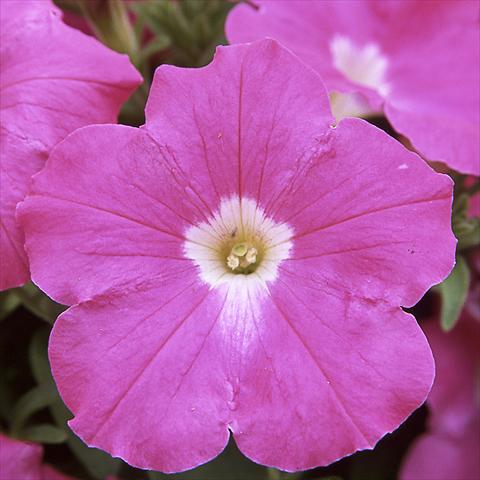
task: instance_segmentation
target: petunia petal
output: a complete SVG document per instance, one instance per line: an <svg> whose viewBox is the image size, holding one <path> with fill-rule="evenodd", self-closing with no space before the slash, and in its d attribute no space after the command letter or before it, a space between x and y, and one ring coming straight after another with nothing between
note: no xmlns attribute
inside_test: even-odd
<svg viewBox="0 0 480 480"><path fill-rule="evenodd" d="M201 208L191 202L185 202L183 185L171 181L171 172L164 158L164 152L148 134L139 129L115 125L85 127L78 130L54 149L45 169L33 178L31 195L18 208L19 217L29 233L25 246L30 255L34 281L47 288L50 295L61 303L72 304L88 299L112 286L156 277L159 282L179 262L185 268L192 264L184 257L183 248L184 233L188 226L203 219ZM77 273L73 277L69 273L72 269Z"/></svg>
<svg viewBox="0 0 480 480"><path fill-rule="evenodd" d="M317 74L307 67L299 68L298 60L274 41L258 42L253 49L251 45L241 45L232 51L220 46L212 63L205 68L193 70L162 66L157 70L146 110L146 128L162 145L166 145L173 152L178 163L177 169L182 169L192 191L199 192L207 204L217 204L222 197L229 197L235 193L240 197L263 198L267 192L277 191L284 185L288 176L293 177L300 165L313 155L317 147L316 138L333 122L324 87ZM268 175L262 175L262 167L268 163ZM281 70L272 67L281 64ZM259 108L259 104L271 107Z"/></svg>
<svg viewBox="0 0 480 480"><path fill-rule="evenodd" d="M230 12L226 25L227 37L231 43L245 42L267 37L276 38L322 75L329 92L357 92L367 98L373 111L384 109L387 117L397 131L406 135L413 144L427 159L444 162L452 168L467 174L480 175L480 53L479 4L473 1L379 1L345 2L333 0L297 0L286 2L274 2L258 0L254 4L239 4ZM333 47L336 38L343 41L347 68L339 67ZM371 63L376 55L384 68L384 82L372 82L371 75L380 64ZM358 57L363 52L366 63L363 68L359 68Z"/></svg>
<svg viewBox="0 0 480 480"><path fill-rule="evenodd" d="M42 446L9 438L3 434L0 434L0 471L2 479L15 480L43 480L41 469L41 464L43 453Z"/></svg>
<svg viewBox="0 0 480 480"><path fill-rule="evenodd" d="M337 288L373 299L382 299L394 305L413 306L433 283L439 283L452 269L456 241L452 232L445 236L439 233L450 230L452 193L452 182L449 177L435 173L416 155L409 152L383 132L358 119L344 119L327 137L317 155L275 200L274 206L266 209L268 213L291 225L296 232L294 238L295 252L284 268L310 276L323 284L335 284Z"/></svg>
<svg viewBox="0 0 480 480"><path fill-rule="evenodd" d="M190 70L164 66L158 68L146 112L147 122L144 132L124 127L92 127L76 132L53 152L45 170L34 178L32 189L34 195L18 210L24 227L36 237L27 239L27 248L34 263L32 276L54 299L71 305L81 299L87 299L111 285L148 275L171 257L179 258L183 253L181 242L188 227L212 216L221 198L228 197L241 189L244 196L269 198L297 175L321 147L322 132L333 122L324 88L317 74L305 66L298 70L298 60L273 41L258 44L258 49L242 45L227 53L221 46L212 64L202 69ZM257 109L260 101L275 108ZM115 240L120 235L126 243L120 247ZM78 274L68 280L72 266ZM283 65L282 71L269 67L278 64ZM305 97L305 92L311 92L316 100ZM52 244L52 234L57 240ZM183 94L175 93L180 88Z"/></svg>
<svg viewBox="0 0 480 480"><path fill-rule="evenodd" d="M337 70L331 67L332 56L328 42L338 33L353 32L355 41L362 43L369 40L368 32L374 23L361 2L350 2L348 6L352 15L344 15L345 6L340 2L317 2L310 0L298 0L282 2L271 2L260 0L255 2L256 6L244 3L235 6L227 18L225 27L228 40L232 43L242 43L263 38L273 38L289 48L316 71L320 73L329 91L336 89L343 92L359 92L371 98L378 98L371 89L352 82ZM321 17L329 20L321 25L317 19Z"/></svg>
<svg viewBox="0 0 480 480"><path fill-rule="evenodd" d="M101 447L137 466L171 472L192 468L218 454L227 442L229 429L234 432L241 449L254 460L292 471L333 461L360 448L370 448L425 399L434 371L429 347L413 318L400 310L400 305L414 303L430 285L441 280L453 265L455 245L449 223L452 182L423 164L422 160L362 121L346 120L334 128L322 82L314 72L271 39L252 44L221 48L212 65L196 71L162 67L157 71L147 111L147 125L141 130L118 126L91 126L76 131L55 148L45 169L35 177L29 197L18 208L18 218L25 229L34 280L52 297L74 305L56 321L49 349L54 376L66 403L75 415L71 427L90 445ZM261 243L242 247L263 256L255 272L236 274L227 269L229 256L242 257L222 241L234 239L238 229L253 231L249 241ZM444 250L433 262L437 244ZM285 452L286 440L291 439L291 452Z"/></svg>
<svg viewBox="0 0 480 480"><path fill-rule="evenodd" d="M411 447L405 459L399 476L400 480L417 480L430 479L441 480L478 478L480 474L480 458L478 454L480 447L480 410L478 400L478 374L480 366L480 355L478 349L480 341L480 324L465 310L455 328L449 332L445 332L441 329L439 320L434 318L424 324L424 329L433 351L436 365L436 375L434 384L427 400L429 412L427 433L419 437Z"/></svg>
<svg viewBox="0 0 480 480"><path fill-rule="evenodd" d="M478 420L470 429L467 435L463 438L455 438L432 434L424 435L415 441L405 463L402 467L399 476L399 480L442 480L463 479L467 480L479 478L480 472L480 465L478 453L478 432L480 428L480 424Z"/></svg>
<svg viewBox="0 0 480 480"><path fill-rule="evenodd" d="M230 392L225 361L228 353L219 334L222 330L222 315L229 291L212 291L188 270L171 276L164 282L145 282L109 292L79 306L73 307L60 317L54 327L49 352L54 376L62 389L62 396L76 416L69 424L89 445L97 446L139 467L172 472L192 468L211 459L220 453L228 441L229 400Z"/></svg>
<svg viewBox="0 0 480 480"><path fill-rule="evenodd" d="M0 478L3 480L74 480L73 478L58 471L49 465L42 463L43 455L43 449L41 445L10 438L0 433Z"/></svg>
<svg viewBox="0 0 480 480"><path fill-rule="evenodd" d="M477 377L480 366L480 355L478 348L480 341L480 325L464 311L456 327L450 332L445 332L441 329L437 319L431 321L425 325L424 330L434 354L436 366L436 377L434 385L428 399L428 403L431 414L429 425L436 432L443 432L456 436L462 436L463 432L467 430L472 418L478 416L477 423L480 419L480 410L476 397L478 388Z"/></svg>
<svg viewBox="0 0 480 480"><path fill-rule="evenodd" d="M451 25L451 19L435 18L429 21L430 14L422 24L422 31L425 27L429 33L428 42L418 41L408 52L398 53L391 65L392 90L385 105L385 113L395 129L409 138L416 149L429 159L443 161L456 170L467 174L480 175L480 70L480 29L472 14L471 20L459 22L462 28L445 28L445 25ZM472 7L476 2L458 2L465 4L470 3ZM458 8L456 1L451 7ZM432 55L434 51L442 54Z"/></svg>
<svg viewBox="0 0 480 480"><path fill-rule="evenodd" d="M302 470L330 463L359 449L372 448L380 437L391 431L425 400L433 380L433 359L424 335L410 316L393 307L339 292L331 287L324 287L308 279L286 274L270 290L271 302L256 321L260 326L254 352L248 355L239 377L236 418L233 428L238 446L248 456L257 462L290 471Z"/></svg>
<svg viewBox="0 0 480 480"><path fill-rule="evenodd" d="M107 49L96 40L62 24L60 10L49 1L24 1L1 2L0 57L2 72L0 87L1 107L1 232L2 264L0 279L0 289L14 287L26 282L29 276L27 259L23 249L23 234L16 225L14 217L16 204L23 199L28 189L30 177L42 167L51 148L74 129L92 123L115 122L120 106L140 82L141 78L125 57Z"/></svg>

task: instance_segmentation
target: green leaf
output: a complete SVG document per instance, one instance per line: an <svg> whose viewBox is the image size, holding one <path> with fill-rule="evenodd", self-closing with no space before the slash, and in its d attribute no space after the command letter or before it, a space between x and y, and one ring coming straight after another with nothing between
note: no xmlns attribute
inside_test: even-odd
<svg viewBox="0 0 480 480"><path fill-rule="evenodd" d="M62 429L54 425L48 424L39 424L27 428L23 430L19 433L19 437L24 440L30 441L38 443L52 444L56 444L65 442L67 438L67 433Z"/></svg>
<svg viewBox="0 0 480 480"><path fill-rule="evenodd" d="M266 468L254 463L241 454L232 439L226 448L217 458L206 464L189 471L178 474L172 475L163 474L159 472L149 471L148 476L150 480L246 480L267 480L267 472Z"/></svg>
<svg viewBox="0 0 480 480"><path fill-rule="evenodd" d="M284 472L279 470L275 468L270 467L267 469L268 473L268 480L295 480L299 479L302 475L302 473L301 472L293 473ZM322 480L324 479L320 479L318 480Z"/></svg>
<svg viewBox="0 0 480 480"><path fill-rule="evenodd" d="M20 301L18 297L17 297L12 290L7 290L9 291L0 292L0 321L4 319L20 305Z"/></svg>
<svg viewBox="0 0 480 480"><path fill-rule="evenodd" d="M88 0L79 3L83 14L98 39L107 46L119 52L129 54L132 63L136 64L139 47L138 39L135 34L130 21L125 3L121 0Z"/></svg>
<svg viewBox="0 0 480 480"><path fill-rule="evenodd" d="M458 240L457 250L465 250L465 249L480 245L480 218L466 218L463 222L459 222L454 225L454 232Z"/></svg>
<svg viewBox="0 0 480 480"><path fill-rule="evenodd" d="M103 480L110 475L115 476L120 469L122 462L120 459L111 457L109 454L101 450L94 448L90 448L71 432L68 435L67 443L70 449L92 478L99 480Z"/></svg>
<svg viewBox="0 0 480 480"><path fill-rule="evenodd" d="M127 4L135 13L149 28L155 37L167 38L172 46L163 58L163 62L180 66L201 66L209 63L212 58L216 45L227 43L224 37L224 24L227 13L233 6L233 2L227 2L223 0L160 0L156 1L146 0L139 0Z"/></svg>
<svg viewBox="0 0 480 480"><path fill-rule="evenodd" d="M51 384L44 383L35 387L22 396L15 405L12 414L12 426L11 428L14 435L22 430L27 420L35 413L45 408L58 399L58 396L55 387Z"/></svg>
<svg viewBox="0 0 480 480"><path fill-rule="evenodd" d="M452 228L455 235L458 240L457 251L461 251L480 244L480 219L469 216L468 212L471 199L467 193L463 193L455 197L452 212Z"/></svg>
<svg viewBox="0 0 480 480"><path fill-rule="evenodd" d="M29 360L32 373L37 383L40 384L48 383L53 385L53 379L51 373L48 357L48 340L50 331L48 327L43 327L38 329L33 336L29 346Z"/></svg>
<svg viewBox="0 0 480 480"><path fill-rule="evenodd" d="M470 283L470 272L467 264L463 257L458 254L456 264L448 278L439 285L439 291L442 299L441 320L441 326L444 331L449 331L454 327L459 317L464 304L466 300Z"/></svg>
<svg viewBox="0 0 480 480"><path fill-rule="evenodd" d="M145 45L143 47L140 54L140 61L143 62L147 61L151 56L168 48L171 44L170 39L164 35L158 34L156 38Z"/></svg>
<svg viewBox="0 0 480 480"><path fill-rule="evenodd" d="M14 290L15 294L26 308L34 314L52 325L55 319L67 308L57 303L52 300L32 283L28 283L22 287Z"/></svg>
<svg viewBox="0 0 480 480"><path fill-rule="evenodd" d="M72 432L67 423L68 420L72 418L72 415L57 393L56 400L49 404L50 412L59 429L64 432L67 444L69 448L75 456L93 478L100 480L104 480L107 476L116 474L122 464L121 460L113 458L105 452L94 448L90 448L85 444ZM51 373L47 353L49 329L46 327L38 330L33 337L29 349L29 357L33 375L38 383L48 384L57 392Z"/></svg>
<svg viewBox="0 0 480 480"><path fill-rule="evenodd" d="M55 421L60 428L63 429L67 437L67 444L71 451L92 477L99 480L103 480L110 475L115 475L122 465L122 461L112 457L108 454L95 448L90 448L74 434L68 426L67 421L71 419L73 415L58 397L58 401L54 403L50 406L50 410Z"/></svg>

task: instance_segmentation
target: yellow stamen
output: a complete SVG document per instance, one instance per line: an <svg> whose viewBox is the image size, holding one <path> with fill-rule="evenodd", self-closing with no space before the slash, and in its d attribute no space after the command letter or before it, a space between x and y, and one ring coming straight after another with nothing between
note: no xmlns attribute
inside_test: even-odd
<svg viewBox="0 0 480 480"><path fill-rule="evenodd" d="M258 252L256 248L251 246L244 242L233 245L231 249L230 253L226 259L227 265L232 271L236 271L238 273L246 273L243 271L252 265L257 262L257 256Z"/></svg>

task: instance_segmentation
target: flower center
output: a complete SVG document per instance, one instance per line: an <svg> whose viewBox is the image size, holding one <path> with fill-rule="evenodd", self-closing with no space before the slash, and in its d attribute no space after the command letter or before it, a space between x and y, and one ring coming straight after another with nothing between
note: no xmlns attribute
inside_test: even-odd
<svg viewBox="0 0 480 480"><path fill-rule="evenodd" d="M240 201L238 197L221 200L218 212L206 222L191 227L186 231L185 255L196 263L200 268L200 274L203 280L213 286L223 283L232 281L239 277L262 283L276 279L278 264L288 257L292 244L290 240L293 235L293 230L286 224L278 223L267 217L255 200L244 198Z"/></svg>
<svg viewBox="0 0 480 480"><path fill-rule="evenodd" d="M385 79L388 63L387 57L383 55L378 45L374 43L368 43L362 47L358 47L347 37L336 34L330 42L330 49L335 68L339 71L347 78L353 82L376 90L380 95L384 96L388 94L390 90L390 86Z"/></svg>
<svg viewBox="0 0 480 480"><path fill-rule="evenodd" d="M258 250L254 246L245 242L234 244L226 260L227 265L233 272L247 274L253 272L257 261Z"/></svg>

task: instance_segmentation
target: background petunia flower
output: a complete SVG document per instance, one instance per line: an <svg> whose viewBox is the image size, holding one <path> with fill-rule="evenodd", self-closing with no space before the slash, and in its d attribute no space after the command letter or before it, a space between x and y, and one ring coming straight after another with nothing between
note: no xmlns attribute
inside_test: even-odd
<svg viewBox="0 0 480 480"><path fill-rule="evenodd" d="M469 217L480 218L480 193L475 193L470 199L468 213Z"/></svg>
<svg viewBox="0 0 480 480"><path fill-rule="evenodd" d="M480 318L474 318L470 312L466 310L454 330L447 333L441 330L438 321L427 322L424 329L434 354L436 366L436 378L427 402L430 413L428 431L417 440L409 452L401 471L400 478L404 480L443 480L480 478L480 400L478 396L480 364ZM478 297L474 301L478 306Z"/></svg>
<svg viewBox="0 0 480 480"><path fill-rule="evenodd" d="M97 41L62 23L60 10L49 1L0 1L0 64L2 72L0 82L1 142L1 173L0 177L1 203L0 245L2 261L0 271L0 290L21 285L29 279L29 267L23 247L23 234L15 223L15 209L18 202L24 198L32 175L41 169L52 147L76 128L93 123L115 122L120 107L141 81L141 77L126 57L109 50Z"/></svg>
<svg viewBox="0 0 480 480"><path fill-rule="evenodd" d="M9 438L0 432L0 479L5 480L74 480L73 478L58 471L49 465L43 463L43 449L41 445Z"/></svg>
<svg viewBox="0 0 480 480"><path fill-rule="evenodd" d="M75 306L60 316L54 327L49 349L51 365L60 393L75 416L69 425L89 445L99 447L142 468L173 472L192 468L220 454L232 432L241 451L256 462L292 471L327 464L359 449L371 448L424 401L433 380L433 361L428 344L414 318L399 307L414 305L430 286L446 277L454 262L455 241L450 228L452 182L380 130L359 119L346 119L333 129L327 93L318 75L271 39L252 44L218 48L214 61L205 68L188 70L165 65L157 69L146 110L146 126L141 129L112 125L81 128L56 147L43 171L34 178L31 194L18 208L35 282L57 301Z"/></svg>
<svg viewBox="0 0 480 480"><path fill-rule="evenodd" d="M409 138L415 148L429 160L442 161L452 168L463 173L480 175L480 31L479 24L480 6L478 2L468 0L392 1L366 0L362 1L312 0L270 1L255 0L254 4L240 4L233 9L228 18L226 26L227 37L232 44L267 37L275 38L290 49L322 75L329 92L352 93L350 100L336 93L333 100L339 110L350 109L354 114L365 115L367 101L373 111L382 109L395 129Z"/></svg>

